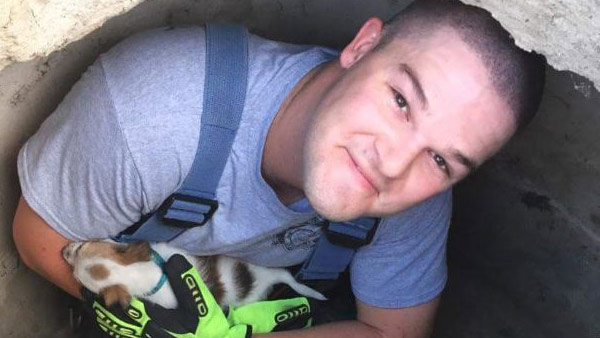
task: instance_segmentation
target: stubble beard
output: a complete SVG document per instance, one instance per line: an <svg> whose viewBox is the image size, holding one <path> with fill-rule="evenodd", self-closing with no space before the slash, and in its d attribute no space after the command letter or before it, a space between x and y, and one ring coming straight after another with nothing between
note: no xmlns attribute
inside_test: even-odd
<svg viewBox="0 0 600 338"><path fill-rule="evenodd" d="M326 168L323 164L328 162L327 156L321 156L309 157L305 159L303 174L304 189L305 195L311 205L320 216L332 221L344 221L358 217L352 207L353 204L351 199L347 198L351 191L345 191L343 184L334 184L340 180L331 178L331 182L327 182L329 179L328 170L335 170L335 168Z"/></svg>

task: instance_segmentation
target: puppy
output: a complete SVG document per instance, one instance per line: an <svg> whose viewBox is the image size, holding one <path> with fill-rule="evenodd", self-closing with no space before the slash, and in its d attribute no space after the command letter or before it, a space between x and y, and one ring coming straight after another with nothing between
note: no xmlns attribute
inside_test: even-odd
<svg viewBox="0 0 600 338"><path fill-rule="evenodd" d="M301 295L321 300L326 299L322 294L296 281L288 271L282 268L265 268L223 256L192 256L164 243L137 242L132 244L117 243L110 241L87 241L70 243L62 249L63 258L73 267L74 276L81 284L94 293L102 295L108 307L118 301L124 308L127 307L132 296L150 301L170 309L178 307L177 300L161 266L174 254L181 254L197 269L204 282L221 307L238 306L266 299L267 295L275 284L285 283Z"/></svg>

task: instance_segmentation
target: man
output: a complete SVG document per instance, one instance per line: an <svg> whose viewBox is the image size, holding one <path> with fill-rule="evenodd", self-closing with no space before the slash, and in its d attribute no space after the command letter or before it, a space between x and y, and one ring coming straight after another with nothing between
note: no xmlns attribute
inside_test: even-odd
<svg viewBox="0 0 600 338"><path fill-rule="evenodd" d="M226 254L271 267L301 264L320 235L315 212L328 220L348 220L363 216L384 217L371 244L358 250L350 267L352 289L356 296L357 319L276 334L272 337L428 337L446 278L445 244L450 215L450 188L503 146L518 127L528 121L537 109L543 85L543 61L516 48L507 34L485 11L449 0L417 1L385 26L378 18L369 19L339 55L329 49L276 43L251 36L249 44L249 84L242 121L218 189L219 210L207 226L186 231L171 243L196 254ZM80 298L79 287L58 252L70 240L111 237L155 209L180 185L190 169L198 139L204 76L204 31L197 27L147 32L120 43L91 66L61 104L22 149L18 160L23 195L14 222L14 239L24 262L51 282Z"/></svg>

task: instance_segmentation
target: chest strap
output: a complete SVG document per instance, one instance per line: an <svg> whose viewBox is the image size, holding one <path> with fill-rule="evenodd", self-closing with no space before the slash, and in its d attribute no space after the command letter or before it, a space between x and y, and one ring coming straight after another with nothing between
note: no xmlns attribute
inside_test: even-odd
<svg viewBox="0 0 600 338"><path fill-rule="evenodd" d="M206 24L206 55L204 101L198 147L192 167L181 187L166 199L156 212L146 215L133 225L113 238L118 241L127 242L142 240L161 242L168 242L188 229L205 224L217 210L216 190L231 149L244 106L247 85L248 65L247 31L242 26ZM380 220L366 217L347 222L329 222L310 256L303 265L297 276L302 281L329 281L336 280L349 264L358 248L371 242Z"/></svg>
<svg viewBox="0 0 600 338"><path fill-rule="evenodd" d="M188 229L205 224L219 207L215 197L218 184L228 158L239 124L244 106L247 85L248 63L247 31L243 26L219 24L206 24L206 54L204 98L198 147L193 164L181 187L166 199L156 212L145 216L135 224L113 238L118 241L127 242L141 240L170 241Z"/></svg>
<svg viewBox="0 0 600 338"><path fill-rule="evenodd" d="M357 249L370 243L380 222L380 218L364 217L346 222L328 222L324 230L324 235L321 236L311 254L297 273L296 278L305 282L316 282L326 280L335 281L350 263Z"/></svg>

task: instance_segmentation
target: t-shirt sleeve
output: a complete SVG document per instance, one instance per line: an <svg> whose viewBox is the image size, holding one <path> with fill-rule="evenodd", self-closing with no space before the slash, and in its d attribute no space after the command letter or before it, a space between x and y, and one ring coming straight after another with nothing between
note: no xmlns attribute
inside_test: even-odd
<svg viewBox="0 0 600 338"><path fill-rule="evenodd" d="M139 219L143 196L141 184L116 117L111 95L108 88L100 59L89 67L54 112L20 150L18 158L18 172L23 196L28 203L51 227L70 240L78 240L94 238L106 238L119 232Z"/></svg>
<svg viewBox="0 0 600 338"><path fill-rule="evenodd" d="M451 214L451 191L445 191L400 214L383 219L371 244L358 250L353 260L350 268L352 288L356 297L364 303L381 308L401 308L410 307L425 303L437 296L443 289L447 279L446 256L446 243Z"/></svg>

